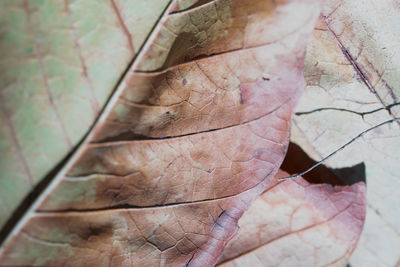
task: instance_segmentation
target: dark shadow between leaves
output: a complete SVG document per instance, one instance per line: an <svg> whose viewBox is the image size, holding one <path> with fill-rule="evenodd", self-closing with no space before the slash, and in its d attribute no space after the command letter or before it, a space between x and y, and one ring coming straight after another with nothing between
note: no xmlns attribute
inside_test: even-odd
<svg viewBox="0 0 400 267"><path fill-rule="evenodd" d="M325 183L333 185L351 185L360 181L366 183L365 164L362 162L351 167L342 168L336 169L329 168L324 165L320 165L313 170L303 175L304 179L311 183L318 184ZM284 161L281 166L281 169L292 175L299 173L309 168L318 162L310 158L298 145L294 143L290 143L287 154Z"/></svg>
<svg viewBox="0 0 400 267"><path fill-rule="evenodd" d="M67 162L71 157L73 153L77 150L78 145L74 149L70 151L68 155L60 162L40 181L30 192L22 201L9 218L0 231L0 246L2 246L7 236L12 230L23 216L29 209L34 201L39 197L57 174Z"/></svg>

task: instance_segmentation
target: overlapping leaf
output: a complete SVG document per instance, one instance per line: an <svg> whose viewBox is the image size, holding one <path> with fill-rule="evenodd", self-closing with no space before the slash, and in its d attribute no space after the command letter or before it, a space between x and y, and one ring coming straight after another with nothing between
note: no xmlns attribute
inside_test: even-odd
<svg viewBox="0 0 400 267"><path fill-rule="evenodd" d="M355 247L360 236L364 222L366 205L365 196L365 184L361 182L348 186L335 186L316 184L311 184L300 177L296 180L291 180L276 184L265 191L253 204L240 220L239 225L241 230L237 238L231 241L225 250L218 266L344 266ZM285 172L279 171L276 178L289 176Z"/></svg>
<svg viewBox="0 0 400 267"><path fill-rule="evenodd" d="M398 24L400 17L398 1L327 1L320 24L313 34L306 61L306 77L308 86L296 111L303 112L294 118L293 141L300 145L309 155L318 160L330 153L361 132L375 125L399 116L399 73L400 69ZM359 244L350 262L352 266L397 266L400 258L399 217L399 189L398 168L400 143L398 123L376 128L326 163L333 168L348 167L363 162L366 168L368 206L365 229Z"/></svg>

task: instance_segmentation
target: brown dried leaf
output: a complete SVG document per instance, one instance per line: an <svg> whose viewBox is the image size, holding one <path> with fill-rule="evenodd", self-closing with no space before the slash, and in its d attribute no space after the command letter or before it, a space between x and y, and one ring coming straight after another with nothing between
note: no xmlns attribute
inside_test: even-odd
<svg viewBox="0 0 400 267"><path fill-rule="evenodd" d="M105 109L94 129L70 160L10 234L0 254L0 261L5 264L34 265L99 266L168 265L212 266L237 230L237 221L250 204L267 186L282 162L288 143L291 114L304 85L302 70L306 41L318 13L318 5L313 1L236 0L232 1L190 1L172 2Z"/></svg>

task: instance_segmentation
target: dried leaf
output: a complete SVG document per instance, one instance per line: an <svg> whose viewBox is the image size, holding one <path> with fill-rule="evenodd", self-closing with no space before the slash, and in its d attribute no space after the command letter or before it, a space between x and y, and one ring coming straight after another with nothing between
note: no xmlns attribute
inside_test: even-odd
<svg viewBox="0 0 400 267"><path fill-rule="evenodd" d="M269 188L254 202L250 208L239 221L240 231L236 239L230 242L219 261L221 266L344 266L356 245L362 230L365 216L366 203L365 198L365 184L360 182L351 186L332 186L324 184L311 184L300 177L296 180L290 180L279 183ZM287 173L279 171L276 178L287 177Z"/></svg>
<svg viewBox="0 0 400 267"><path fill-rule="evenodd" d="M150 265L178 265L209 266L214 264L237 229L237 220L250 204L268 185L283 160L289 139L289 127L293 109L304 85L302 70L307 37L318 14L318 5L312 0L292 1L274 1L188 1L172 2L108 103L93 130L8 237L0 255L0 261L5 264L30 265L66 265L70 266L91 265Z"/></svg>
<svg viewBox="0 0 400 267"><path fill-rule="evenodd" d="M399 38L397 27L400 17L398 1L383 1L377 2L368 0L356 1L328 1L319 25L313 34L306 61L306 77L308 86L297 109L299 113L295 116L292 134L292 140L299 145L316 160L321 159L364 130L387 120L400 116L399 98L400 94L399 79ZM397 123L376 128L325 163L332 168L343 168L362 162L366 165L367 192L368 206L365 228L358 247L350 261L352 267L365 266L397 266L400 259L400 208L398 204L400 199L398 172L400 143L399 139L400 129Z"/></svg>
<svg viewBox="0 0 400 267"><path fill-rule="evenodd" d="M21 202L45 177L78 143L94 122L117 82L139 50L167 3L165 0L140 0L126 1L116 0L99 3L92 1L52 1L5 0L0 2L0 23L1 27L0 52L0 221L1 228Z"/></svg>

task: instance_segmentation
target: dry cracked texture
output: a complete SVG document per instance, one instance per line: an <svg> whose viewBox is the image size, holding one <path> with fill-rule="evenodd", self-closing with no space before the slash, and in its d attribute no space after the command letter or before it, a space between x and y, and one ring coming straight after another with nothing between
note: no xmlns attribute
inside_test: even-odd
<svg viewBox="0 0 400 267"><path fill-rule="evenodd" d="M218 266L328 266L344 266L352 252L355 248L363 227L366 207L365 190L365 184L361 182L348 186L333 186L325 184L311 184L300 177L296 179L278 183L266 190L252 205L239 221L240 231L237 237L230 242L219 261ZM276 178L289 176L285 172L279 171Z"/></svg>
<svg viewBox="0 0 400 267"><path fill-rule="evenodd" d="M227 243L237 231L237 221L253 200L266 188L280 166L287 148L292 112L305 84L302 73L305 48L308 36L318 15L318 5L313 1L263 1L248 0L244 1L177 1L169 5L132 66L122 80L93 130L69 161L8 237L0 255L0 262L7 265L122 266L140 265L159 266L212 266L217 260Z"/></svg>
<svg viewBox="0 0 400 267"><path fill-rule="evenodd" d="M399 18L399 1L364 1L327 1L320 22L314 31L307 53L305 74L307 82L307 87L299 103L292 130L292 141L300 145L315 161L321 159L366 129L383 122L398 117L400 113L399 98L399 38L397 27ZM391 123L375 129L326 162L327 166L333 168L350 167L362 162L365 164L368 206L365 227L358 246L350 260L351 266L397 266L400 261L400 230L399 203L400 199L398 174L400 157L399 153L400 147L399 137L400 131L398 123Z"/></svg>

